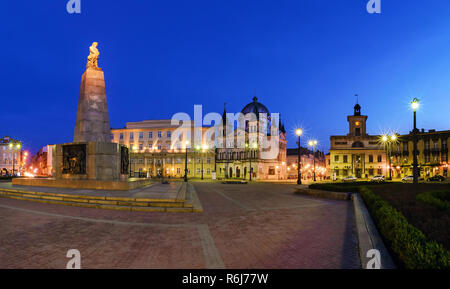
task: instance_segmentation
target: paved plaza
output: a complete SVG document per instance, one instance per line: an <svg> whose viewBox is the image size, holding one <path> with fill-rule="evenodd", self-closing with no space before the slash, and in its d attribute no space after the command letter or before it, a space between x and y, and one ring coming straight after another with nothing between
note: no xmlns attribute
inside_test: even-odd
<svg viewBox="0 0 450 289"><path fill-rule="evenodd" d="M192 183L205 212L201 213L154 213L105 210L64 206L31 202L5 198L0 198L0 268L65 268L68 260L66 254L69 249L76 249L81 252L81 268L256 268L360 268L358 246L352 202L329 200L297 195L293 194L295 185L262 183L239 185L212 183Z"/></svg>

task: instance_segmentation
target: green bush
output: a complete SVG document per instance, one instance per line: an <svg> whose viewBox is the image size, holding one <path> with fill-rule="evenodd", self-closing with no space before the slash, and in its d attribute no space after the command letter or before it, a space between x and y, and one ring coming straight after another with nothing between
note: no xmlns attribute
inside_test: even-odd
<svg viewBox="0 0 450 289"><path fill-rule="evenodd" d="M425 235L418 229L410 224L404 216L387 202L378 195L374 193L366 187L360 187L360 193L377 225L378 229L396 256L398 261L407 269L450 269L450 252L441 245L434 241L428 241Z"/></svg>
<svg viewBox="0 0 450 289"><path fill-rule="evenodd" d="M417 200L424 202L437 208L442 210L446 210L446 211L450 210L450 204L449 199L450 195L450 191L432 191L430 192L426 192L418 194L416 197Z"/></svg>

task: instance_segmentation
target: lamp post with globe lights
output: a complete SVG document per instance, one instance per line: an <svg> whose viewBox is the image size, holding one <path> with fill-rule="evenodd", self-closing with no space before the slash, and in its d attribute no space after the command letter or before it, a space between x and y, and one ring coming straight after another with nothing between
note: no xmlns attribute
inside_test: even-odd
<svg viewBox="0 0 450 289"><path fill-rule="evenodd" d="M302 133L303 135L303 130L299 128L296 130L296 134L298 137L298 164L297 168L298 172L297 184L301 184L302 183L301 180L301 145L300 140Z"/></svg>
<svg viewBox="0 0 450 289"><path fill-rule="evenodd" d="M317 140L310 140L309 142L308 140L308 145L312 147L313 149L313 180L315 183L316 179L316 177L315 170L316 172L315 157L315 148L317 144Z"/></svg>
<svg viewBox="0 0 450 289"><path fill-rule="evenodd" d="M413 110L413 132L412 130L413 138L413 183L416 184L418 183L418 169L417 150L417 135L418 131L416 125L416 112L420 105L420 103L419 99L415 98L414 98L411 103L411 107Z"/></svg>

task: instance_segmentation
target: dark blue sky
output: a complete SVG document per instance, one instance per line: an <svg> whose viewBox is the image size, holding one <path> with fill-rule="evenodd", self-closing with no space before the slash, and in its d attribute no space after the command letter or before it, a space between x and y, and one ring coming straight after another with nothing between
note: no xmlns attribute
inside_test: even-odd
<svg viewBox="0 0 450 289"><path fill-rule="evenodd" d="M290 134L288 147L295 147L294 127L301 125L305 128L304 142L309 138L318 138L320 149L329 149L329 135L347 134L346 115L351 114L355 99L354 94L358 92L363 114L368 115L368 133L378 134L390 129L404 134L410 130L412 113L408 104L413 97L419 97L423 104L418 113L418 127L450 130L450 0L415 1L382 0L382 15L368 14L365 9L367 0L324 1L310 0L277 1L251 0L131 1L82 1L82 15L68 14L65 9L66 1L40 1L6 0L0 10L0 64L1 94L0 135L9 135L24 141L24 147L35 151L45 144L71 142L73 137L80 79L85 67L88 48L93 41L99 42L100 57L99 65L105 72L111 127L123 127L127 121L170 118L176 112L193 113L193 104L203 104L204 112L222 112L225 101L230 112L237 112L251 100L255 87L260 101L272 112L280 112Z"/></svg>

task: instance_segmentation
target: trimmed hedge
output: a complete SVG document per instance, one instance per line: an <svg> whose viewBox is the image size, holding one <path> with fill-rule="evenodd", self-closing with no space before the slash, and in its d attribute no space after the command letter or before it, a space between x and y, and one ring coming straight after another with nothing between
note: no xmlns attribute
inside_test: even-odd
<svg viewBox="0 0 450 289"><path fill-rule="evenodd" d="M397 210L384 200L377 194L365 187L361 187L359 191L369 209L371 215L374 219L378 229L396 256L398 261L407 269L450 269L450 252L441 245L434 241L428 241L425 235L418 229L410 224L404 216Z"/></svg>
<svg viewBox="0 0 450 289"><path fill-rule="evenodd" d="M449 211L450 209L450 202L448 201L450 196L450 191L430 191L432 192L427 192L421 193L416 196L416 199L426 203L435 207L439 209Z"/></svg>
<svg viewBox="0 0 450 289"><path fill-rule="evenodd" d="M321 190L337 192L358 192L360 187L361 186L356 183L345 183L339 184L328 183L324 184L313 184L309 185L309 189Z"/></svg>

